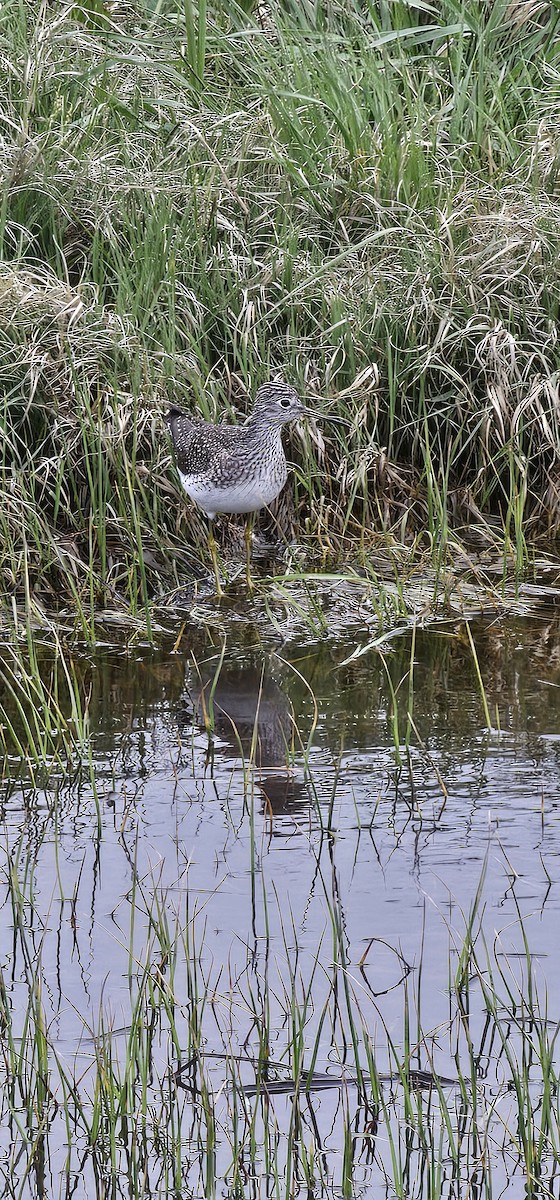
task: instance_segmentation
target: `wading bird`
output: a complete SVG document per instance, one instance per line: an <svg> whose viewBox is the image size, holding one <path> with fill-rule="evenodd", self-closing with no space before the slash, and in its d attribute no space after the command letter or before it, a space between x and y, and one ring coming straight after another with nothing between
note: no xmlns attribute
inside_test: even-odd
<svg viewBox="0 0 560 1200"><path fill-rule="evenodd" d="M217 425L186 415L180 408L172 406L165 418L174 446L177 468L183 488L209 518L209 543L215 572L218 594L222 594L219 578L215 540L212 530L212 522L217 513L236 514L250 514L270 505L282 490L287 479L288 469L282 441L283 426L304 416L311 417L317 415L304 406L294 388L282 382L271 381L258 388L252 412L242 426ZM250 528L248 524L246 532L248 581L250 585L249 563Z"/></svg>

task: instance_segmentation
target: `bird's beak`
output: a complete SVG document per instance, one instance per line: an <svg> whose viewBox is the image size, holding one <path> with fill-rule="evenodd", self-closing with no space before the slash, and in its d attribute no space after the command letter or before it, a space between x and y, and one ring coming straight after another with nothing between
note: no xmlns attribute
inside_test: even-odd
<svg viewBox="0 0 560 1200"><path fill-rule="evenodd" d="M314 409L309 409L303 406L300 411L301 415L314 419L329 423L335 423L350 427L352 423L348 420L340 417L318 411Z"/></svg>
<svg viewBox="0 0 560 1200"><path fill-rule="evenodd" d="M336 423L351 428L352 422L344 418L327 414L325 414L323 418L326 422L332 423Z"/></svg>

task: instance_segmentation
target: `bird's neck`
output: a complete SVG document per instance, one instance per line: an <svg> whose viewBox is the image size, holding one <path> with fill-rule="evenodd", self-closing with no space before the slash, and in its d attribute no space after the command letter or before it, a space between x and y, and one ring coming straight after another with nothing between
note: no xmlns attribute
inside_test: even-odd
<svg viewBox="0 0 560 1200"><path fill-rule="evenodd" d="M281 440L281 426L272 423L265 417L257 413L253 413L248 419L245 424L246 433L249 438L258 442L266 442L275 443Z"/></svg>

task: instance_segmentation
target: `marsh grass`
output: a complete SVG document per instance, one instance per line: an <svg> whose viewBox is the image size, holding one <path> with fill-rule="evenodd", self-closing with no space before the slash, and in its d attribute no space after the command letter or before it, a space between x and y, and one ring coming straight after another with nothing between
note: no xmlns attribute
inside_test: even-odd
<svg viewBox="0 0 560 1200"><path fill-rule="evenodd" d="M23 644L17 641L4 647L0 660L0 756L2 780L19 775L30 777L35 785L40 786L56 775L62 776L70 770L79 771L90 766L89 713L88 685L84 683L82 670L77 669L72 657L63 648L55 627L51 627L51 638L47 646L36 638L28 625Z"/></svg>
<svg viewBox="0 0 560 1200"><path fill-rule="evenodd" d="M259 381L280 369L325 413L322 439L292 436L290 451L297 464L294 513L277 515L281 529L304 543L309 559L367 557L380 540L424 538L442 563L466 530L484 543L497 537L506 572L526 570L531 538L558 525L558 214L557 209L558 11L545 3L450 1L428 10L403 4L203 4L65 5L55 12L40 0L8 0L0 19L3 107L0 153L4 187L0 219L0 334L2 390L1 570L5 590L20 600L26 590L50 610L70 603L82 632L91 631L100 606L149 619L151 602L196 576L208 560L204 524L179 493L161 415L171 396L208 417L245 411ZM329 406L352 421L348 432L328 427Z"/></svg>
<svg viewBox="0 0 560 1200"><path fill-rule="evenodd" d="M457 617L450 577L459 562L471 572L462 603L479 612L481 589L496 601L535 567L533 542L558 532L558 119L560 66L558 9L535 0L449 0L437 5L280 2L47 4L44 0L7 0L0 10L0 391L0 617L5 644L0 661L2 779L23 787L26 831L5 844L1 860L11 938L0 981L2 1176L7 1197L45 1196L59 1187L107 1196L257 1194L357 1195L373 1176L391 1195L492 1194L493 1177L518 1180L529 1198L552 1191L560 1147L555 1023L519 912L520 957L487 938L482 885L459 927L448 926L448 1020L433 1030L424 1017L422 976L399 958L392 1021L386 1021L365 961L349 959L337 872L336 769L329 804L321 810L310 748L319 713L311 691L309 729L295 719L292 737L320 817L315 882L324 906L324 932L310 952L300 945L294 911L283 908L263 866L255 792L256 734L242 760L243 806L234 817L226 797L222 818L236 840L247 823L252 932L241 969L213 958L212 895L190 888L187 863L168 887L161 865L145 864L129 802L113 829L129 873L115 912L104 913L106 954L114 937L125 960L114 995L102 986L97 1010L77 1013L63 991L64 944L87 996L96 930L80 899L86 868L65 883L63 789L77 778L88 802L75 816L81 854L90 832L95 880L106 828L91 753L91 691L75 651L111 624L128 645L165 634L164 615L178 596L189 609L208 564L206 525L180 492L161 418L171 397L211 418L242 418L258 383L280 369L325 418L289 438L292 480L271 522L286 561L254 598L263 629L325 637L334 629L325 591L349 589L334 616L352 620L355 646L344 651L349 669L365 654L381 655L396 774L408 775L409 819L424 820L414 789L415 755L427 756L414 724L415 633L404 657L392 654L391 638L443 604ZM222 657L219 650L203 717L211 758ZM37 861L46 846L55 859L53 899L41 905ZM472 637L465 652L478 684L483 725L493 716ZM328 1111L322 1082L334 1062L341 1080ZM328 426L328 411L347 417L348 427ZM220 647L220 617L212 600L215 644ZM65 1041L66 1017L79 1036ZM179 1067L189 1061L189 1091ZM490 552L499 572L485 573Z"/></svg>

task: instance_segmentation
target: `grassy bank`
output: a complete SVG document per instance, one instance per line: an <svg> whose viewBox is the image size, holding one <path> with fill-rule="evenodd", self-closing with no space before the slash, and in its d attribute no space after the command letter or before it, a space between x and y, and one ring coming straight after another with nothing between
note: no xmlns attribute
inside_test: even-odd
<svg viewBox="0 0 560 1200"><path fill-rule="evenodd" d="M333 559L371 552L382 534L406 543L421 535L428 547L476 536L478 546L498 543L520 568L527 560L527 539L558 532L558 126L560 49L558 8L538 0L445 0L438 3L224 3L86 2L78 6L7 0L0 15L1 171L0 341L2 456L0 531L2 584L7 595L43 611L78 606L84 630L103 605L136 613L192 576L206 552L205 524L180 495L161 416L170 397L207 414L245 412L256 386L277 369L323 408L347 415L352 428L322 426L323 438L292 436L290 455L297 464L293 512L283 512L282 529Z"/></svg>

